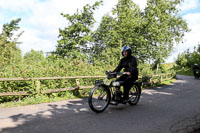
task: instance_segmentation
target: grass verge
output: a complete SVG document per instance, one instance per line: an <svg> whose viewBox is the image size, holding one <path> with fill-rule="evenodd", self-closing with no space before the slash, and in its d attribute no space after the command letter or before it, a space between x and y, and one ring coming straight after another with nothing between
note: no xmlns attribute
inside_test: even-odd
<svg viewBox="0 0 200 133"><path fill-rule="evenodd" d="M193 72L192 68L182 68L178 70L177 69L177 74L182 75L189 76L193 76Z"/></svg>
<svg viewBox="0 0 200 133"><path fill-rule="evenodd" d="M175 77L174 79L163 81L162 83L154 84L156 85L152 87L158 87L171 84L172 83L176 81Z"/></svg>
<svg viewBox="0 0 200 133"><path fill-rule="evenodd" d="M7 102L3 103L0 104L0 108L5 108L14 107L23 106L37 104L45 103L54 102L60 101L73 99L82 97L84 96L76 96L72 94L74 93L68 93L70 92L66 93L63 95L57 96L59 95L55 93L50 95L40 95L40 96L38 95L34 96L30 97L32 96L25 97L21 99L14 101Z"/></svg>

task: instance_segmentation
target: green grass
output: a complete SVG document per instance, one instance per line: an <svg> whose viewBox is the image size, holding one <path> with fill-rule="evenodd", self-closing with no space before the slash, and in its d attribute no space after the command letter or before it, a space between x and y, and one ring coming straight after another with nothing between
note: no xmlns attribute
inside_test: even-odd
<svg viewBox="0 0 200 133"><path fill-rule="evenodd" d="M54 102L66 100L78 98L78 97L73 95L69 93L65 93L67 94L63 96L56 96L50 95L52 96L43 95L32 97L31 96L29 97L23 98L21 101L20 99L15 101L13 101L2 103L0 104L0 108L5 108L12 107L23 106L37 104L45 103Z"/></svg>
<svg viewBox="0 0 200 133"><path fill-rule="evenodd" d="M156 87L160 87L166 85L168 85L175 82L176 80L174 77L173 79L164 81L161 83L156 83L151 86L144 88L143 89L151 88Z"/></svg>
<svg viewBox="0 0 200 133"><path fill-rule="evenodd" d="M161 82L163 83L156 84L155 87L159 86L168 85L176 81L176 79L170 79L172 80L168 80Z"/></svg>

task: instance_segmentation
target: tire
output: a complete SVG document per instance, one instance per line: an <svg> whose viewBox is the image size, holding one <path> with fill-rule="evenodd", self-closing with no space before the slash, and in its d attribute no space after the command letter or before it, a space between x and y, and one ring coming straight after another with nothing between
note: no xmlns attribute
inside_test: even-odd
<svg viewBox="0 0 200 133"><path fill-rule="evenodd" d="M140 85L136 84L134 84L130 90L129 93L129 99L128 103L131 105L136 105L139 101L141 93L141 89Z"/></svg>
<svg viewBox="0 0 200 133"><path fill-rule="evenodd" d="M106 85L100 85L96 86L91 90L88 100L89 105L92 111L96 112L97 113L103 112L108 106L110 102L111 98L110 92Z"/></svg>

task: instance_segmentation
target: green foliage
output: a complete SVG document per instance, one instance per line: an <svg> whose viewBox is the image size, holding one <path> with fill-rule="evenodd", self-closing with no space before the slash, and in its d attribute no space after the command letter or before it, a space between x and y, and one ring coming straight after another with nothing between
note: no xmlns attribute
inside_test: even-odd
<svg viewBox="0 0 200 133"><path fill-rule="evenodd" d="M177 71L175 72L180 75L193 76L193 72L192 68L188 68L187 66L187 68L183 68L183 67L177 65L177 66L173 68Z"/></svg>
<svg viewBox="0 0 200 133"><path fill-rule="evenodd" d="M178 55L176 62L177 65L184 67L186 67L187 63L187 59L184 53L182 53Z"/></svg>
<svg viewBox="0 0 200 133"><path fill-rule="evenodd" d="M189 31L187 24L181 17L178 13L180 12L176 7L182 2L178 0L173 1L157 0L148 0L147 5L143 13L139 8L132 0L119 0L118 4L114 7L112 11L113 15L107 15L109 14L104 15L100 24L100 25L93 35L94 41L93 50L91 51L95 54L92 56L97 56L97 57L101 56L101 52L108 48L114 48L119 49L125 45L129 45L132 47L134 55L140 60L138 61L144 63L149 62L153 62L157 69L162 62L163 64L165 59L170 55L175 43L179 43L182 39L184 35L184 33Z"/></svg>
<svg viewBox="0 0 200 133"><path fill-rule="evenodd" d="M85 52L88 52L88 44L93 41L92 36L91 38L92 31L92 27L95 22L95 20L93 16L94 12L102 2L103 1L98 2L94 2L96 3L92 6L88 5L84 6L80 14L78 9L75 14L72 15L66 14L61 13L62 16L68 20L69 24L69 26L63 29L59 29L59 36L60 40L58 40L58 44L55 53L59 56L66 57L79 58L83 58Z"/></svg>
<svg viewBox="0 0 200 133"><path fill-rule="evenodd" d="M139 74L142 76L150 76L154 74L153 70L152 70L150 65L146 64L140 64L138 67L139 71Z"/></svg>
<svg viewBox="0 0 200 133"><path fill-rule="evenodd" d="M176 69L178 74L185 75L193 76L193 72L192 67L195 65L193 64L198 64L200 67L200 45L199 43L197 47L194 47L194 51L193 52L189 52L189 49L185 51L184 52L179 54L176 60L176 63L177 65L175 69Z"/></svg>
<svg viewBox="0 0 200 133"><path fill-rule="evenodd" d="M164 61L171 53L175 42L178 43L183 39L184 33L189 31L187 24L178 13L179 13L177 6L183 1L177 0L172 1L160 0L148 0L147 5L144 11L141 11L139 7L131 0L119 0L117 4L112 11L112 15L104 15L98 28L94 32L91 30L93 25L95 22L93 16L94 11L103 1L97 2L92 6L88 5L84 6L82 12L77 11L74 15L65 14L61 14L69 21L69 26L63 29L64 30L59 30L60 34L57 48L55 53L60 56L65 57L76 59L82 59L82 60L94 63L97 60L101 62L110 62L111 57L114 57L114 62L119 59L120 53L114 53L120 50L122 46L126 45L130 45L132 47L133 53L138 59L139 62L145 63L150 62L154 63L154 67L158 72L161 65ZM116 56L117 57L110 55L109 50Z"/></svg>
<svg viewBox="0 0 200 133"><path fill-rule="evenodd" d="M43 61L45 59L43 51L36 51L32 49L29 53L28 51L24 56L24 59L27 64L36 63Z"/></svg>
<svg viewBox="0 0 200 133"><path fill-rule="evenodd" d="M146 41L147 39L147 44L146 49L150 59L155 61L156 65L157 64L163 63L164 59L169 56L174 46L174 42L175 42L179 43L182 39L184 35L184 33L189 31L187 24L178 13L179 13L179 11L176 7L182 2L179 0L170 1L162 0L148 0L144 15L145 22L143 31L145 36Z"/></svg>
<svg viewBox="0 0 200 133"><path fill-rule="evenodd" d="M95 32L93 37L94 39L93 52L94 50L94 56L96 55L97 57L101 56L101 52L102 52L106 49L117 49L114 51L120 50L122 46L126 45L130 45L132 47L134 55L138 57L140 57L138 53L138 48L140 48L142 44L143 40L142 34L140 34L143 21L142 20L141 12L138 6L131 1L133 0L120 0L116 6L112 11L112 16L107 14L103 16L102 20L99 27L98 28ZM121 54L119 51L118 56Z"/></svg>
<svg viewBox="0 0 200 133"><path fill-rule="evenodd" d="M112 48L109 48L102 50L101 55L97 56L99 57L93 58L94 62L93 63L100 66L104 65L105 66L110 66L114 67L112 66L117 66L119 62L120 58L120 49Z"/></svg>
<svg viewBox="0 0 200 133"><path fill-rule="evenodd" d="M2 34L0 35L5 35L7 37L7 41L15 41L16 43L16 41L23 32L22 32L15 36L17 37L16 39L14 35L16 34L14 32L19 30L20 28L18 25L18 23L22 20L20 18L18 19L12 20L11 22L3 25Z"/></svg>
<svg viewBox="0 0 200 133"><path fill-rule="evenodd" d="M96 65L90 64L81 60L57 58L55 59L53 55L51 55L45 58L42 54L42 52L40 51L33 51L32 49L32 51L26 54L20 64L18 64L5 66L3 67L5 68L0 70L0 78L13 78L17 77L26 78L49 77L59 77L78 76L105 75L105 70L110 70L114 68L114 66L108 65L103 65L103 63L96 63ZM0 93L6 92L10 92L27 91L32 93L35 94L35 90L36 86L34 81L9 81L7 82L0 82ZM42 80L41 83L41 90L53 89L62 88L66 88L75 87L77 82L73 79L69 79L67 80ZM93 85L95 78L94 80L88 79L81 79L80 82L82 86ZM19 98L15 96L11 96L7 97L0 97L0 102L4 102L12 100L18 100ZM51 96L57 96L57 94L58 93L50 95ZM69 94L68 93L70 92L66 92L64 96ZM38 58L39 56L40 60L38 60L37 56Z"/></svg>
<svg viewBox="0 0 200 133"><path fill-rule="evenodd" d="M93 34L94 44L92 45L91 52L91 56L96 59L97 58L98 60L99 56L101 59L102 54L103 54L110 49L112 49L112 51L115 47L116 49L115 51L120 49L119 46L119 38L117 33L115 29L114 31L114 26L117 25L116 22L115 18L112 17L108 15L104 15L102 19L100 25L97 29Z"/></svg>
<svg viewBox="0 0 200 133"><path fill-rule="evenodd" d="M18 46L16 45L20 43L17 41L20 36L21 36L22 32L16 35L14 32L15 32L19 29L18 24L21 19L15 19L17 20L12 20L10 23L6 24L3 25L2 33L0 33L0 60L1 64L0 65L0 69L4 69L3 67L8 65L12 65L16 64L20 62L22 58L21 57L21 51L18 47Z"/></svg>
<svg viewBox="0 0 200 133"><path fill-rule="evenodd" d="M144 22L141 13L142 15L142 13L138 6L131 0L119 0L118 4L116 6L112 11L115 19L117 21L115 26L114 29L117 32L118 36L118 42L122 41L121 42L120 46L129 45L132 47L133 53L136 53L134 54L138 55L139 49L144 41L143 34L142 36L141 32L143 25Z"/></svg>
<svg viewBox="0 0 200 133"><path fill-rule="evenodd" d="M184 52L179 54L176 60L176 64L183 68L188 68L186 67L190 68L194 66L194 64L198 64L200 67L200 49L199 51L200 47L200 45L199 43L197 47L198 48L194 47L194 51L193 52L189 52L189 49L185 51Z"/></svg>

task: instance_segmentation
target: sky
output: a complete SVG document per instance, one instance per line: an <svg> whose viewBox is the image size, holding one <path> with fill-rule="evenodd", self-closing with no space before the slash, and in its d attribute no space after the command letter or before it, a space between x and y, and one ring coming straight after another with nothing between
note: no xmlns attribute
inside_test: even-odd
<svg viewBox="0 0 200 133"><path fill-rule="evenodd" d="M67 14L71 14L76 13L77 9L81 10L84 5L88 4L92 4L97 0L0 0L0 33L2 29L2 25L8 23L14 19L21 18L21 21L19 23L20 31L24 31L23 35L18 39L23 43L18 46L22 51L23 56L27 52L31 51L31 49L36 50L42 50L43 52L47 52L54 51L56 48L59 32L59 28L63 28L67 26L67 23L64 17L60 15L62 13ZM184 20L188 23L188 25L191 30L190 32L185 34L183 41L183 43L178 44L173 51L171 56L165 62L174 62L177 57L179 53L183 52L189 48L192 52L194 46L197 46L200 41L200 0L185 0L180 7L181 11L180 14ZM110 13L113 7L117 4L118 0L104 0L103 5L104 6L100 6L98 10L96 10L94 16L97 22L95 25L97 27L101 20L101 17L107 13ZM142 10L146 7L147 0L133 0Z"/></svg>

